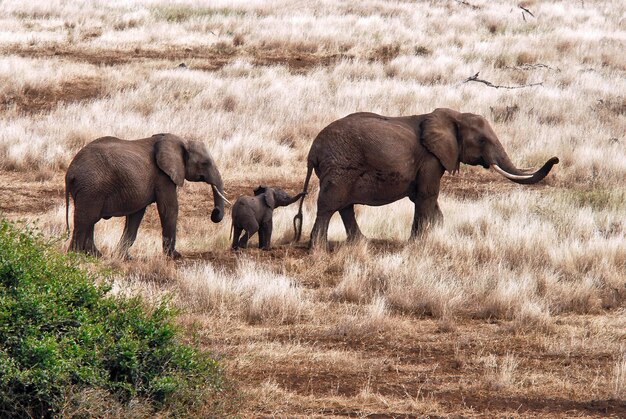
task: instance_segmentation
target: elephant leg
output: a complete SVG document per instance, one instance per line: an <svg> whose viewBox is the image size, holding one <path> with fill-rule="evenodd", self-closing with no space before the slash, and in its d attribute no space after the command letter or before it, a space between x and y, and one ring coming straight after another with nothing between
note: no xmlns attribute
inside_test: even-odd
<svg viewBox="0 0 626 419"><path fill-rule="evenodd" d="M273 230L273 223L271 219L262 225L259 230L259 248L265 250L270 250L272 230Z"/></svg>
<svg viewBox="0 0 626 419"><path fill-rule="evenodd" d="M428 198L417 200L415 206L415 213L410 238L415 239L421 235L431 226L443 222L443 216L438 206L436 197Z"/></svg>
<svg viewBox="0 0 626 419"><path fill-rule="evenodd" d="M411 239L415 239L424 233L430 226L443 222L443 215L437 202L438 198L441 177L443 174L443 169L438 162L432 162L430 166L426 165L422 169L418 174L416 183L415 210L414 219L411 231Z"/></svg>
<svg viewBox="0 0 626 419"><path fill-rule="evenodd" d="M351 206L346 207L339 211L344 225L346 230L347 236L348 241L357 241L365 238L360 229L355 218L354 205L349 205Z"/></svg>
<svg viewBox="0 0 626 419"><path fill-rule="evenodd" d="M123 234L117 246L117 251L122 257L126 259L130 259L128 251L136 239L139 226L145 213L146 208L144 208L132 214L126 216L125 226Z"/></svg>
<svg viewBox="0 0 626 419"><path fill-rule="evenodd" d="M258 245L259 249L264 249L265 240L264 229L265 228L264 225L260 225L259 227L258 234Z"/></svg>
<svg viewBox="0 0 626 419"><path fill-rule="evenodd" d="M309 243L309 248L311 249L319 245L326 249L328 248L328 226L333 214L349 205L350 189L352 185L347 183L337 183L331 180L320 180L320 190L317 203L317 213L315 222L311 233L311 237ZM338 173L335 177L341 179L341 177Z"/></svg>
<svg viewBox="0 0 626 419"><path fill-rule="evenodd" d="M88 253L96 257L101 257L102 253L96 248L95 244L94 233L95 227L95 223L90 225L87 231L85 245L86 250L87 248L87 253Z"/></svg>
<svg viewBox="0 0 626 419"><path fill-rule="evenodd" d="M438 204L438 202L435 206L435 210L434 210L432 222L436 225L439 225L443 223L443 214Z"/></svg>
<svg viewBox="0 0 626 419"><path fill-rule="evenodd" d="M163 250L166 255L175 259L182 257L176 250L176 236L178 209L178 204L175 184L167 185L167 186L157 194L157 208L162 227L162 240Z"/></svg>
<svg viewBox="0 0 626 419"><path fill-rule="evenodd" d="M72 235L69 247L69 251L80 252L86 252L85 245L87 232L89 231L90 226L85 224L79 223L75 219L74 221Z"/></svg>
<svg viewBox="0 0 626 419"><path fill-rule="evenodd" d="M232 250L237 250L239 246L238 245L242 230L242 228L235 226L233 228L233 239L231 247Z"/></svg>
<svg viewBox="0 0 626 419"><path fill-rule="evenodd" d="M99 214L102 207L102 203L97 201L95 202L83 202L90 200L75 199L74 222L72 237L70 243L69 250L73 251L86 253L96 257L102 257L101 252L96 248L94 238L94 229L95 225L100 218Z"/></svg>
<svg viewBox="0 0 626 419"><path fill-rule="evenodd" d="M244 233L239 242L238 247L243 248L247 248L249 238L253 236L259 229L259 225L256 220L252 219L246 223L243 227Z"/></svg>
<svg viewBox="0 0 626 419"><path fill-rule="evenodd" d="M328 248L328 229L329 223L334 211L321 212L318 210L315 222L312 230L309 244L309 248L311 249L318 246L322 246L325 250Z"/></svg>
<svg viewBox="0 0 626 419"><path fill-rule="evenodd" d="M69 249L72 251L86 253L95 257L101 257L102 255L100 251L96 248L94 238L94 231L95 223L77 223L75 222Z"/></svg>

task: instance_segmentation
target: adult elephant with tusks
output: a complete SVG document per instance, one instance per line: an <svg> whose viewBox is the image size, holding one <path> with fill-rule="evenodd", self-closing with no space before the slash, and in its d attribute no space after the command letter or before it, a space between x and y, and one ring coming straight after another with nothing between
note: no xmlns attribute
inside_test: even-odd
<svg viewBox="0 0 626 419"><path fill-rule="evenodd" d="M542 180L559 160L553 156L536 172L530 173L517 169L511 161L490 125L483 116L470 113L463 113L445 108L439 108L428 114L399 117L387 117L371 113L354 113L334 122L321 131L312 143L307 160L308 169L304 185L306 193L313 169L320 181L316 219L310 237L309 248L318 245L327 246L327 230L332 215L339 210L349 241L363 237L355 218L354 204L362 204L376 206L388 204L408 196L416 204L410 238L418 237L430 224L440 222L444 219L437 202L440 186L440 180L445 171L457 172L461 163L491 168L511 181L522 184L533 184ZM301 237L302 223L302 199L299 211L294 220L297 241Z"/></svg>
<svg viewBox="0 0 626 419"><path fill-rule="evenodd" d="M175 248L178 210L177 187L183 185L184 180L207 183L212 186L214 203L211 220L217 224L224 217L224 191L222 179L216 164L203 143L195 141L186 141L173 134L158 134L151 137L132 141L128 141L113 137L102 137L88 144L78 152L68 167L65 180L66 198L66 222L69 231L68 209L70 194L74 202L74 223L69 250L101 256L94 242L94 226L99 220L120 216L126 216L124 231L118 245L118 252L124 257L128 257L128 250L134 242L147 205L156 202L162 228L163 250L166 255L175 258L181 257Z"/></svg>

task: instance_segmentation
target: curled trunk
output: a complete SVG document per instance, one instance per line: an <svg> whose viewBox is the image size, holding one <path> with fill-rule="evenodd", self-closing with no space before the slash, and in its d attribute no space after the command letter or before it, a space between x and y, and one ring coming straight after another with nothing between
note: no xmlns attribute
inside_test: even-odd
<svg viewBox="0 0 626 419"><path fill-rule="evenodd" d="M516 168L510 160L508 156L502 150L502 155L496 162L492 162L490 165L494 170L503 176L516 183L523 184L534 184L540 181L548 175L554 165L558 163L559 159L555 157L550 158L541 168L533 173L529 173Z"/></svg>
<svg viewBox="0 0 626 419"><path fill-rule="evenodd" d="M223 183L219 174L213 177L212 181L206 182L211 185L213 193L214 204L214 208L211 214L211 220L215 223L219 223L223 219L224 215L224 209L225 201L232 205L225 197L224 192Z"/></svg>
<svg viewBox="0 0 626 419"><path fill-rule="evenodd" d="M303 196L304 196L304 193L300 193L292 197L289 197L286 201L282 202L281 200L280 206L286 206L290 205L298 200Z"/></svg>

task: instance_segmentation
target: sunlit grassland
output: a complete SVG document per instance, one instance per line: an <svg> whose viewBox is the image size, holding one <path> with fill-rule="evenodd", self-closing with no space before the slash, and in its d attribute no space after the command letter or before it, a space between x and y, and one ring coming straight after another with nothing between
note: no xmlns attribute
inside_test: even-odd
<svg viewBox="0 0 626 419"><path fill-rule="evenodd" d="M187 1L79 2L58 0L50 2L4 2L0 10L0 168L39 184L61 184L62 174L76 152L91 140L108 134L131 140L166 131L206 143L217 163L230 196L246 192L241 185L273 183L296 192L305 180L307 151L316 134L331 121L360 110L390 115L424 114L440 106L485 115L516 165L533 169L555 155L561 160L547 179L536 187L512 186L480 168L461 166L461 175L446 175L439 201L445 221L414 242L408 241L414 210L408 198L380 208L357 206L357 219L368 240L349 245L338 214L330 224L331 252L308 252L290 244L296 205L274 211L273 254L250 248L233 256L229 250L230 214L219 225L209 222L209 213L183 211L199 195L209 208L210 193L206 185L187 184L182 188L177 247L187 259L177 263L162 257L159 221L154 208L148 210L129 263L113 255L124 220L100 221L96 227L96 242L115 272L114 292L171 298L183 311L182 324L203 326L200 339L223 352L232 370L245 379L256 372L265 378L246 387L251 414L316 412L319 406L360 406L362 412L450 414L449 406L410 387L403 396L384 396L372 388L387 369L429 379L446 366L411 364L354 349L362 341L379 336L400 342L441 339L449 348L460 377L449 388L530 397L553 396L581 400L623 398L626 290L626 76L624 4L618 1L530 1L523 4L535 17L510 2L415 2ZM264 377L266 365L339 371L360 381L356 395L302 393L290 389L275 376ZM40 214L9 212L7 216L32 220L63 247L65 208L60 197ZM304 240L314 224L318 183L314 181L304 206ZM476 73L496 85L521 88L496 88L465 80ZM466 342L483 339L484 347L470 349ZM352 348L320 344L346 341ZM477 414L463 407L462 414Z"/></svg>

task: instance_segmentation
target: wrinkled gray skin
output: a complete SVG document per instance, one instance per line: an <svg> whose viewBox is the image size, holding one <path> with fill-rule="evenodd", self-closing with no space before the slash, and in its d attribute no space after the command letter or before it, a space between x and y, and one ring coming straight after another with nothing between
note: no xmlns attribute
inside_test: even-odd
<svg viewBox="0 0 626 419"><path fill-rule="evenodd" d="M443 216L437 202L440 186L440 180L445 171L452 172L458 171L460 163L482 166L486 168L498 166L506 172L506 177L515 182L525 184L533 184L544 178L558 161L556 157L550 158L538 172L528 173L515 168L485 117L469 113L461 113L450 109L440 108L428 114L400 117L386 117L371 113L354 113L332 123L321 131L313 142L308 155L308 170L304 186L306 192L313 169L321 182L317 205L317 215L311 234L309 246L322 245L326 248L328 225L332 215L339 210L349 240L356 240L363 237L355 218L354 204L362 204L376 206L388 204L408 196L415 205L414 221L411 230L411 239L417 238L430 224L442 222ZM299 212L294 219L297 241L301 234L303 200Z"/></svg>
<svg viewBox="0 0 626 419"><path fill-rule="evenodd" d="M194 141L186 141L172 134L158 134L151 137L132 141L128 141L112 137L103 137L95 140L80 150L69 165L65 178L66 198L66 223L70 194L74 202L74 225L69 250L101 256L94 243L94 226L99 220L122 216L126 217L125 227L117 249L122 256L128 257L128 251L135 240L139 226L148 205L156 202L162 227L163 251L168 256L177 258L181 255L175 250L178 207L177 186L182 186L184 181L205 182L212 185L214 204L211 220L216 223L222 220L224 213L224 200L216 192L216 188L223 196L223 185L221 176L215 163L204 144Z"/></svg>
<svg viewBox="0 0 626 419"><path fill-rule="evenodd" d="M278 207L288 206L301 198L305 194L301 193L293 197L289 196L285 191L279 188L271 188L264 186L260 186L254 190L255 197L245 196L239 197L232 207L232 227L234 231L232 246L233 251L239 248L246 248L248 240L258 231L259 237L259 248L266 250L270 249L271 238L273 225L272 220L273 210Z"/></svg>

